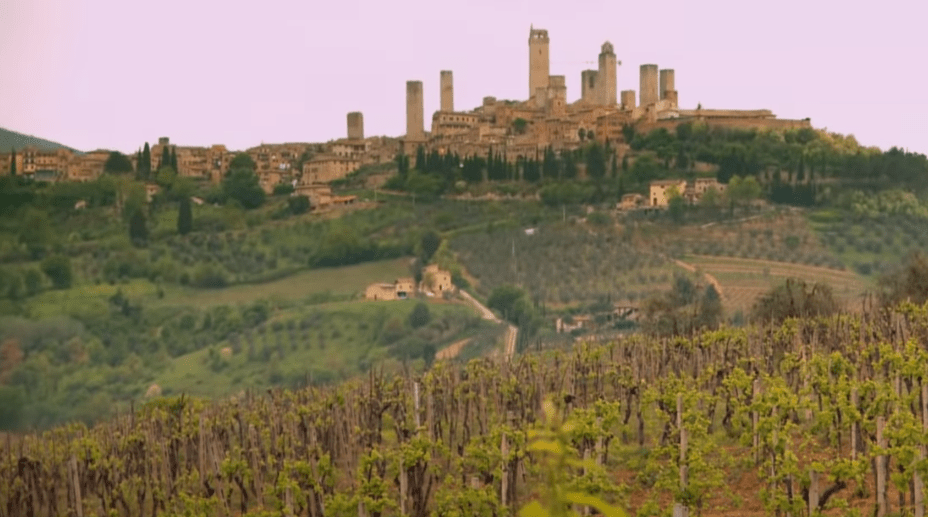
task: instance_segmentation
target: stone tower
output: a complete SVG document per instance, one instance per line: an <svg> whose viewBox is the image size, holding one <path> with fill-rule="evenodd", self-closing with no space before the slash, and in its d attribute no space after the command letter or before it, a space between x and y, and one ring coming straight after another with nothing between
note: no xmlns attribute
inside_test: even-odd
<svg viewBox="0 0 928 517"><path fill-rule="evenodd" d="M562 116L566 114L567 95L566 82L565 76L560 75L558 76L550 76L547 96L546 112L551 115L556 116Z"/></svg>
<svg viewBox="0 0 928 517"><path fill-rule="evenodd" d="M616 68L617 64L616 56L614 52L613 45L607 41L602 45L598 63L599 67L597 77L597 91L600 105L613 106L617 103L617 72Z"/></svg>
<svg viewBox="0 0 928 517"><path fill-rule="evenodd" d="M659 99L658 82L658 65L654 64L644 64L640 66L640 81L639 102L642 107L646 107L657 103Z"/></svg>
<svg viewBox="0 0 928 517"><path fill-rule="evenodd" d="M635 104L636 94L635 90L623 90L621 93L621 98L622 108L625 110L632 110L635 108Z"/></svg>
<svg viewBox="0 0 928 517"><path fill-rule="evenodd" d="M351 112L347 114L347 135L348 139L359 140L363 140L364 136L363 123L363 116L361 112Z"/></svg>
<svg viewBox="0 0 928 517"><path fill-rule="evenodd" d="M674 69L663 69L659 71L659 86L660 100L664 100L668 98L667 93L675 90L674 77Z"/></svg>
<svg viewBox="0 0 928 517"><path fill-rule="evenodd" d="M581 99L585 102L592 104L596 104L597 102L596 93L596 88L598 70L585 70L581 72Z"/></svg>
<svg viewBox="0 0 928 517"><path fill-rule="evenodd" d="M440 111L447 112L454 112L453 103L453 78L452 71L448 70L440 71Z"/></svg>
<svg viewBox="0 0 928 517"><path fill-rule="evenodd" d="M549 54L549 39L547 30L541 29L535 29L530 27L529 48L530 57L529 62L530 71L529 84L529 97L535 95L539 88L547 89L550 69Z"/></svg>
<svg viewBox="0 0 928 517"><path fill-rule="evenodd" d="M406 139L424 139L424 109L423 86L422 81L407 81L406 93L407 115L407 126Z"/></svg>

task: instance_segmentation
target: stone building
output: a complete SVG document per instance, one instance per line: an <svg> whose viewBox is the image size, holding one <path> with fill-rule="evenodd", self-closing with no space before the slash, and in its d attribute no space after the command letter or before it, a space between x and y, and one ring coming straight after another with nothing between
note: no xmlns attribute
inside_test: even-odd
<svg viewBox="0 0 928 517"><path fill-rule="evenodd" d="M328 183L334 180L340 179L359 168L361 163L358 159L351 157L332 155L320 155L303 164L302 178L300 182L304 184L323 183Z"/></svg>

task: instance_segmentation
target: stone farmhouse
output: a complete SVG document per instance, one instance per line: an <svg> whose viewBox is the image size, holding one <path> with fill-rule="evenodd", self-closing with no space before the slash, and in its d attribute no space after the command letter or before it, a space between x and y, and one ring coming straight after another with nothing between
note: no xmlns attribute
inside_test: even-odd
<svg viewBox="0 0 928 517"><path fill-rule="evenodd" d="M644 206L651 208L660 208L667 207L672 192L679 194L689 203L697 203L708 190L713 189L721 193L725 191L726 185L720 183L714 178L698 178L691 182L681 179L675 179L652 181L649 186L649 198ZM623 199L622 207L626 208L624 204L626 195ZM640 204L636 204L634 208L643 206Z"/></svg>
<svg viewBox="0 0 928 517"><path fill-rule="evenodd" d="M369 300L402 300L406 299L415 292L415 280L411 277L399 278L392 283L376 283L367 287L365 291L365 298Z"/></svg>
<svg viewBox="0 0 928 517"><path fill-rule="evenodd" d="M447 291L453 291L453 286L450 272L442 270L435 264L431 264L426 266L423 272L423 279L420 286L420 290L434 294L441 294Z"/></svg>
<svg viewBox="0 0 928 517"><path fill-rule="evenodd" d="M393 283L377 283L369 285L365 291L365 300L399 300L406 299L412 294L416 292L416 283L414 278L397 278ZM451 273L441 269L436 265L427 265L424 270L422 280L418 286L418 291L434 296L447 292L453 292L454 288L451 279Z"/></svg>

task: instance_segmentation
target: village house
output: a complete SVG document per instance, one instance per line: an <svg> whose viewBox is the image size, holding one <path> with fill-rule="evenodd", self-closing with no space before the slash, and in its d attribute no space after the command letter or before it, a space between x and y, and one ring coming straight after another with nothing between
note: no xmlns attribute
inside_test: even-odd
<svg viewBox="0 0 928 517"><path fill-rule="evenodd" d="M648 206L653 207L666 207L673 191L684 198L688 202L692 204L697 203L708 190L715 190L720 193L725 191L726 185L720 183L714 178L698 178L691 183L681 179L661 180L650 182L650 193ZM623 195L623 209L624 207L625 198Z"/></svg>
<svg viewBox="0 0 928 517"><path fill-rule="evenodd" d="M649 198L651 207L667 207L671 194L674 190L678 195L683 195L686 188L686 180L675 179L677 180L664 180L652 181L650 184L650 193Z"/></svg>
<svg viewBox="0 0 928 517"><path fill-rule="evenodd" d="M644 196L638 193L631 193L629 194L624 194L616 209L618 209L623 211L632 210L642 207L647 206L646 200Z"/></svg>
<svg viewBox="0 0 928 517"><path fill-rule="evenodd" d="M426 266L423 272L423 279L421 289L422 290L436 294L441 294L447 291L453 291L453 286L450 272L441 269L435 264L431 264Z"/></svg>
<svg viewBox="0 0 928 517"><path fill-rule="evenodd" d="M358 169L361 164L358 159L350 157L334 155L322 155L314 158L303 165L303 170L302 183L306 184L319 183L328 183L335 180L343 178L351 172Z"/></svg>
<svg viewBox="0 0 928 517"><path fill-rule="evenodd" d="M415 281L412 277L397 278L393 283L376 283L367 287L365 291L365 299L378 301L401 300L407 299L411 293L415 291Z"/></svg>

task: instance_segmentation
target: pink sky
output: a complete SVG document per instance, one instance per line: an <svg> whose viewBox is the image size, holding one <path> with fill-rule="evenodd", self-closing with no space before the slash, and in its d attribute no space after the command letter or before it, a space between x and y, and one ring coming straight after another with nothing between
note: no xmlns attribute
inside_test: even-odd
<svg viewBox="0 0 928 517"><path fill-rule="evenodd" d="M57 141L82 150L105 148L131 152L163 135L180 145L224 144L239 150L266 142L323 141L346 136L346 112L363 111L366 135L401 136L405 131L405 81L423 80L425 91L426 131L439 104L439 71L454 70L455 109L468 110L479 105L483 96L520 100L528 97L528 35L530 23L550 31L551 75L566 75L569 102L580 97L580 70L593 67L603 41L611 41L622 64L618 73L619 90L638 89L638 67L647 62L674 69L681 108L768 108L781 118L811 118L813 126L856 136L863 145L897 146L928 154L928 115L925 22L928 17L928 1L885 0L877 3L822 0L745 1L741 0L575 1L470 0L451 3L422 0L264 0L260 2L189 0L0 0L0 127Z"/></svg>

